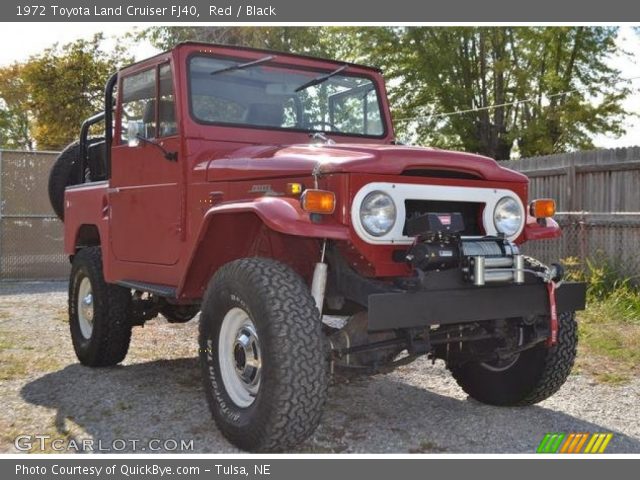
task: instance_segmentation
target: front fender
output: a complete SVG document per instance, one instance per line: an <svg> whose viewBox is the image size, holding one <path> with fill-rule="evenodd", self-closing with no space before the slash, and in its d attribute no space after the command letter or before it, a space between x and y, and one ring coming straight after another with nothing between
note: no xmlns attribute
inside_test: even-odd
<svg viewBox="0 0 640 480"><path fill-rule="evenodd" d="M545 225L540 225L534 217L528 216L523 235L525 241L559 238L562 234L561 229L558 223L554 219L550 218L545 219Z"/></svg>
<svg viewBox="0 0 640 480"><path fill-rule="evenodd" d="M213 274L223 265L234 260L251 256L262 255L259 248L261 237L265 230L281 237L275 258L295 263L296 257L302 257L307 260L313 256L313 245L317 245L318 239L349 240L349 228L340 224L331 216L324 216L321 223L312 222L308 213L304 212L296 199L286 198L263 197L256 200L222 204L210 208L205 214L183 277L179 283L177 294L180 299L202 298L206 285ZM266 242L273 248L272 241Z"/></svg>
<svg viewBox="0 0 640 480"><path fill-rule="evenodd" d="M262 197L251 201L223 204L213 207L206 212L204 222L208 223L215 215L243 213L251 212L256 214L268 228L280 233L296 236L340 240L349 240L349 228L337 222L330 216L323 216L322 223L315 223L311 220L310 215L301 208L300 203L297 199L277 197Z"/></svg>

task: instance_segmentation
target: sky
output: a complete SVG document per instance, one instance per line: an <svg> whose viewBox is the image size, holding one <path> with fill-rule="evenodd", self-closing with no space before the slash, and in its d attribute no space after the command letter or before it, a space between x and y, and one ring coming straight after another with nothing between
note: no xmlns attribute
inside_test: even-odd
<svg viewBox="0 0 640 480"><path fill-rule="evenodd" d="M97 32L102 31L109 42L115 45L117 38L140 27L124 23L36 23L34 30L38 35L23 35L24 31L29 28L29 24L19 23L0 23L0 44L11 47L0 49L0 66L24 60L57 42L62 44L71 42L80 38L90 38ZM625 109L640 116L640 35L636 34L630 26L622 26L616 41L620 50L632 53L628 56L620 55L611 59L611 65L621 70L623 78L635 78L630 85L633 92L625 103ZM598 135L594 140L597 147L606 148L614 148L640 145L640 117L629 116L625 121L626 134L619 138ZM146 41L132 45L132 52L137 61L159 52ZM20 38L19 43L14 40Z"/></svg>
<svg viewBox="0 0 640 480"><path fill-rule="evenodd" d="M30 29L30 24L18 23L0 23L0 44L10 47L0 49L0 67L18 61L26 60L29 56L37 54L57 42L61 44L69 43L81 38L90 39L96 32L103 32L106 38L114 45L117 38L138 28L131 24L104 22L106 23L42 23L35 24L33 31L39 34L24 35L24 31ZM132 50L136 60L140 60L159 52L147 42L139 42ZM19 38L19 42L14 41Z"/></svg>

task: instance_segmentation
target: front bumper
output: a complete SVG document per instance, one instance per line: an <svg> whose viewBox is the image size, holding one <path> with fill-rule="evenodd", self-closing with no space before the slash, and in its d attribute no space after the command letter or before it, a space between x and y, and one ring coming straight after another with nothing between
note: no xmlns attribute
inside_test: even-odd
<svg viewBox="0 0 640 480"><path fill-rule="evenodd" d="M504 318L535 316L548 316L551 308L547 286L541 282L521 285L510 284L506 285L409 292L376 293L368 296L369 331L377 331L404 328L424 327L438 325L466 323ZM586 285L582 283L565 282L555 291L557 314L585 309L586 300Z"/></svg>

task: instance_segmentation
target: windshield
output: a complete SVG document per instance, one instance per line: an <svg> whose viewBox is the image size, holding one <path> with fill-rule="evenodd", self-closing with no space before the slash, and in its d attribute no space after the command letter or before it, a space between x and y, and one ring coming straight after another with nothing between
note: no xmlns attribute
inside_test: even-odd
<svg viewBox="0 0 640 480"><path fill-rule="evenodd" d="M258 63L237 68L238 61L211 57L195 56L189 60L191 111L196 120L204 123L237 125L244 126L379 137L385 134L378 95L373 81L368 78L335 72L302 70L294 67L273 66L265 63Z"/></svg>

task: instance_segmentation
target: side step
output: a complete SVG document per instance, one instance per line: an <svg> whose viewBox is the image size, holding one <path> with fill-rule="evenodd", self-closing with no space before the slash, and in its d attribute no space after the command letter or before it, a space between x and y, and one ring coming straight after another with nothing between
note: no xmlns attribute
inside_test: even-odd
<svg viewBox="0 0 640 480"><path fill-rule="evenodd" d="M169 298L176 298L177 289L174 287L166 285L134 281L126 280L115 282L120 286L143 292L146 292L160 297Z"/></svg>

